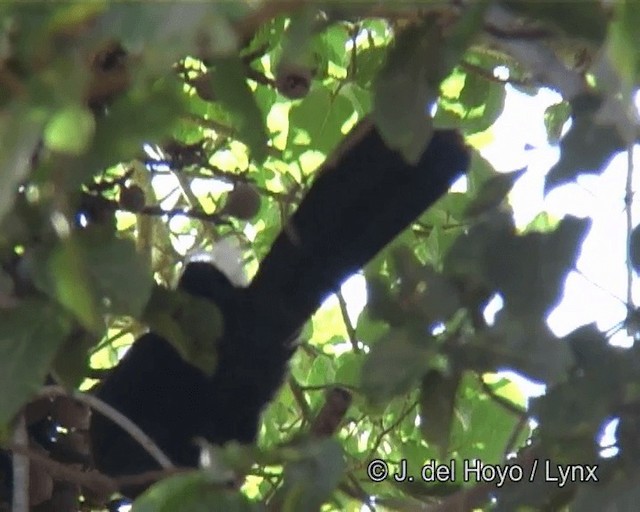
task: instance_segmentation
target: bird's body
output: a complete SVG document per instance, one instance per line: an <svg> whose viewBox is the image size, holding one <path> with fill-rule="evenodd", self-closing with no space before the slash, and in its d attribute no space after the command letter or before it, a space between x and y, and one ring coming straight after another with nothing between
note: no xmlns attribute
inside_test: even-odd
<svg viewBox="0 0 640 512"><path fill-rule="evenodd" d="M131 419L157 443L177 465L197 465L198 451L192 440L198 435L217 445L233 440L248 444L256 439L261 411L281 385L292 352L291 339L319 306L326 296L336 290L344 279L367 263L372 257L447 191L452 182L465 171L468 164L468 153L459 135L452 131L437 131L417 165L408 165L399 154L387 148L375 128L366 128L337 154L332 163L323 168L298 209L276 240L248 288L236 288L216 269L205 262L189 263L179 285L186 292L213 300L222 312L224 333L217 345L218 365L214 375L209 377L185 361L169 343L157 334L149 333L139 338L98 390L97 395ZM94 414L91 430L94 460L98 469L110 475L133 474L158 467L148 454L121 429L104 417Z"/></svg>

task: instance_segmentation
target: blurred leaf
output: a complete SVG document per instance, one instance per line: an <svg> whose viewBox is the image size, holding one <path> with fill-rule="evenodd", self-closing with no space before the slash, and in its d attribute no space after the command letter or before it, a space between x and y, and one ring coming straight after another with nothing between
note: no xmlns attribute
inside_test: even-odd
<svg viewBox="0 0 640 512"><path fill-rule="evenodd" d="M432 131L430 119L427 112L430 103L436 99L440 80L445 76L444 63L424 59L425 55L440 55L443 51L442 47L443 43L438 27L433 23L423 22L406 29L399 35L374 83L374 103L373 117L383 137L390 148L400 150L408 163L416 163L428 144Z"/></svg>
<svg viewBox="0 0 640 512"><path fill-rule="evenodd" d="M133 241L116 238L110 231L97 228L89 228L75 233L69 238L62 241L50 251L40 251L37 255L33 268L35 281L40 289L74 312L85 327L91 330L99 330L102 323L102 314L115 314L140 316L150 296L153 280L150 271L136 250Z"/></svg>
<svg viewBox="0 0 640 512"><path fill-rule="evenodd" d="M422 378L420 401L421 421L420 426L422 434L427 442L438 447L440 456L444 459L448 451L454 410L458 388L460 381L460 375L448 375L436 370L431 370Z"/></svg>
<svg viewBox="0 0 640 512"><path fill-rule="evenodd" d="M369 280L367 280L367 293L369 300L367 305L359 317L356 326L356 332L357 338L367 343L371 343L376 341L379 339L388 331L389 327L388 323L384 321L371 310L370 311L371 299L371 288L369 285Z"/></svg>
<svg viewBox="0 0 640 512"><path fill-rule="evenodd" d="M144 144L161 138L170 134L176 125L179 115L186 111L186 97L179 82L174 79L160 79L150 88L132 90L124 96L118 98L109 108L109 115L98 120L92 149L88 154L89 173L107 167L121 161L127 161L140 153L140 149Z"/></svg>
<svg viewBox="0 0 640 512"><path fill-rule="evenodd" d="M33 156L36 152L45 118L44 112L23 106L15 106L3 109L0 113L0 222L11 209L14 203L15 193L18 185L23 182L29 171Z"/></svg>
<svg viewBox="0 0 640 512"><path fill-rule="evenodd" d="M392 300L401 309L397 313L402 324L417 322L427 325L431 325L437 322L446 322L461 306L457 290L453 283L449 281L447 277L435 271L431 266L422 264L407 246L397 246L391 250L394 269L399 283L397 292Z"/></svg>
<svg viewBox="0 0 640 512"><path fill-rule="evenodd" d="M608 416L608 409L606 401L601 400L607 395L595 382L585 378L576 378L569 382L560 384L547 391L546 395L533 399L531 405L531 412L540 423L539 432L549 447L555 443L561 446L567 462L577 455L583 455L587 456L596 449L595 440L602 424ZM580 443L582 453L570 452L569 447L569 440L573 443Z"/></svg>
<svg viewBox="0 0 640 512"><path fill-rule="evenodd" d="M552 218L550 214L546 212L542 212L537 215L530 222L525 228L525 232L539 232L543 233L550 232L556 229L560 221L560 220L556 218Z"/></svg>
<svg viewBox="0 0 640 512"><path fill-rule="evenodd" d="M75 105L63 109L55 113L45 127L44 136L45 145L50 149L58 152L76 156L84 153L89 146L93 137L96 125L93 115L89 109Z"/></svg>
<svg viewBox="0 0 640 512"><path fill-rule="evenodd" d="M141 255L137 253L134 241L109 236L105 236L105 231L86 229L79 233L78 239L84 253L84 260L88 268L88 274L94 294L106 307L106 311L112 314L125 315L139 317L147 303L149 299L154 281L149 269Z"/></svg>
<svg viewBox="0 0 640 512"><path fill-rule="evenodd" d="M217 363L216 345L218 340L223 333L224 328L221 314L216 304L209 300L189 294L181 290L170 290L160 287L155 287L142 317L148 324L152 330L165 338L176 348L183 358L210 376L215 371Z"/></svg>
<svg viewBox="0 0 640 512"><path fill-rule="evenodd" d="M204 471L194 471L170 477L165 479L151 487L134 502L131 512L174 512L178 510L186 512L209 512L214 511L237 512L256 512L264 509L260 506L251 502L243 494L222 489L223 485L215 480L208 472Z"/></svg>
<svg viewBox="0 0 640 512"><path fill-rule="evenodd" d="M308 377L307 385L321 385L326 382L330 382L334 380L334 374L333 361L331 361L327 358L323 357L317 357L313 362Z"/></svg>
<svg viewBox="0 0 640 512"><path fill-rule="evenodd" d="M439 104L444 110L454 114L453 118L458 120L461 128L467 133L477 133L488 129L503 112L506 95L506 90L503 84L493 82L474 72L470 72L465 75L464 86L460 92L456 102L450 101L441 101ZM438 111L437 116L442 114Z"/></svg>
<svg viewBox="0 0 640 512"><path fill-rule="evenodd" d="M333 439L313 440L298 448L301 452L299 460L288 463L285 467L283 477L283 485L271 502L280 503L282 512L315 511L320 510L321 505L327 501L341 480L346 466L342 449L340 443Z"/></svg>
<svg viewBox="0 0 640 512"><path fill-rule="evenodd" d="M96 341L96 337L90 333L80 328L73 330L67 338L64 344L58 352L52 366L52 372L57 382L70 389L75 389L79 387L87 375L90 366L89 361L89 350Z"/></svg>
<svg viewBox="0 0 640 512"><path fill-rule="evenodd" d="M487 160L477 151L472 151L470 167L467 173L468 188L468 192L472 197L478 194L485 182L496 176L498 174L491 163Z"/></svg>
<svg viewBox="0 0 640 512"><path fill-rule="evenodd" d="M146 4L127 3L111 4L109 8L98 20L93 33L97 39L113 39L121 41L125 47L145 50L146 59L144 72L157 77L186 55L201 54L205 56L216 55L227 55L236 49L237 39L226 16L227 7L211 3L191 3L159 4L150 10Z"/></svg>
<svg viewBox="0 0 640 512"><path fill-rule="evenodd" d="M62 240L52 248L39 250L35 253L32 268L34 284L43 292L73 313L84 327L91 331L98 332L101 326L102 320L99 309L100 303L99 299L93 292L88 276L88 265L83 258L84 254L76 237L71 237L66 240Z"/></svg>
<svg viewBox="0 0 640 512"><path fill-rule="evenodd" d="M62 311L43 301L24 301L15 309L0 309L0 426L6 426L27 400L33 396L43 383L58 350L62 346L71 326Z"/></svg>
<svg viewBox="0 0 640 512"><path fill-rule="evenodd" d="M484 182L481 188L470 204L469 204L465 213L469 217L476 217L488 211L496 208L503 202L515 183L524 173L527 169L521 169L512 172L495 175Z"/></svg>
<svg viewBox="0 0 640 512"><path fill-rule="evenodd" d="M361 390L371 404L375 407L383 406L394 397L407 393L414 387L416 383L429 369L429 364L434 356L434 351L428 345L416 343L415 337L404 330L394 329L385 335L385 337L373 346L362 367L361 380ZM424 338L429 337L425 333Z"/></svg>
<svg viewBox="0 0 640 512"><path fill-rule="evenodd" d="M312 40L316 18L316 11L312 8L303 8L292 15L281 39L282 51L276 67L284 65L293 65L305 67L311 67L313 63Z"/></svg>
<svg viewBox="0 0 640 512"><path fill-rule="evenodd" d="M384 61L384 58L387 52L387 47L379 46L372 46L359 51L356 55L356 74L355 79L358 84L363 87L369 89L377 74Z"/></svg>
<svg viewBox="0 0 640 512"><path fill-rule="evenodd" d="M487 395L480 383L477 375L467 372L463 377L459 388L450 440L451 451L455 451L460 460L471 460L478 459L487 464L495 464L502 463L504 459L505 448L510 441L516 441L514 447L518 447L520 443L524 443L530 433L528 428L524 428L520 434L515 439L511 439L520 420L518 416L508 411L501 405ZM524 407L526 401L517 385L510 383L510 388L515 388L519 399L514 405ZM497 395L507 399L500 391L497 384L493 385L486 384Z"/></svg>
<svg viewBox="0 0 640 512"><path fill-rule="evenodd" d="M581 173L599 174L603 172L608 161L613 157L616 152L623 150L626 146L614 126L599 124L596 115L601 101L596 98L587 96L576 98L572 103L573 116L571 129L560 142L561 157L557 164L547 174L545 186L545 191L573 180Z"/></svg>
<svg viewBox="0 0 640 512"><path fill-rule="evenodd" d="M636 509L640 500L640 476L636 474L618 474L615 478L596 486L582 486L578 489L575 499L571 504L570 511L592 512L599 512L605 510L631 511Z"/></svg>
<svg viewBox="0 0 640 512"><path fill-rule="evenodd" d="M568 346L557 339L542 320L513 315L503 310L498 313L495 324L486 329L477 333L473 339L477 345L470 345L467 356L470 360L484 358L489 362L489 368L478 368L479 370L488 369L492 371L507 369L518 372L533 380L550 384L563 380L574 363L572 353ZM481 356L476 353L475 348L485 353ZM473 367L473 361L469 367Z"/></svg>
<svg viewBox="0 0 640 512"><path fill-rule="evenodd" d="M107 2L103 0L84 4L79 3L67 5L59 5L49 22L49 30L52 34L61 35L72 36L81 32L88 25L95 22L96 17L104 12L108 7Z"/></svg>
<svg viewBox="0 0 640 512"><path fill-rule="evenodd" d="M445 259L445 272L453 276L466 276L491 287L503 295L506 309L518 316L535 318L542 315L555 305L560 296L566 274L572 266L589 225L589 221L570 217L563 219L556 230L550 233L531 232L520 236L516 235L511 218L500 213L471 228L467 234L458 238Z"/></svg>
<svg viewBox="0 0 640 512"><path fill-rule="evenodd" d="M233 126L237 131L237 138L248 145L252 152L252 156L258 163L262 163L266 157L267 134L262 115L251 90L246 82L246 73L242 61L236 57L228 57L223 59L217 59L211 72L212 87L215 92L217 101L229 111Z"/></svg>
<svg viewBox="0 0 640 512"><path fill-rule="evenodd" d="M544 116L544 122L547 133L547 137L549 144L558 144L561 139L562 131L566 123L570 119L571 113L570 105L566 102L560 102L549 106L545 111Z"/></svg>
<svg viewBox="0 0 640 512"><path fill-rule="evenodd" d="M529 233L520 237L509 237L488 252L489 278L503 294L508 309L522 315L539 314L547 311L556 304L559 299L566 275L576 260L582 242L590 225L590 221L570 217L566 217L553 232L545 234L537 233Z"/></svg>
<svg viewBox="0 0 640 512"><path fill-rule="evenodd" d="M526 0L510 0L505 3L517 12L549 23L558 27L568 35L580 37L598 44L602 42L606 34L607 13L604 7L600 2L592 0L576 3L554 2L533 2Z"/></svg>
<svg viewBox="0 0 640 512"><path fill-rule="evenodd" d="M289 131L287 143L287 149L293 150L296 155L307 149L315 149L327 155L334 149L343 138L342 127L352 115L352 105L343 95L333 95L327 87L319 85L312 88L308 95L299 103L292 106L289 112ZM302 147L296 150L296 146Z"/></svg>
<svg viewBox="0 0 640 512"><path fill-rule="evenodd" d="M346 352L338 357L336 361L335 384L347 387L355 387L359 384L362 365L364 361L364 357L362 355L351 352Z"/></svg>
<svg viewBox="0 0 640 512"><path fill-rule="evenodd" d="M386 62L379 72L374 83L374 103L373 118L382 136L389 147L400 151L408 163L415 163L425 150L432 134L432 125L428 110L438 96L440 83L452 70L481 26L488 2L481 1L471 3L456 22L445 31L434 17L427 17L407 27L398 35L394 44L388 53Z"/></svg>
<svg viewBox="0 0 640 512"><path fill-rule="evenodd" d="M636 272L640 272L640 225L638 225L631 231L630 244L628 249L629 251L629 256L630 262Z"/></svg>
<svg viewBox="0 0 640 512"><path fill-rule="evenodd" d="M640 7L637 2L625 0L614 3L614 17L609 26L609 34L607 50L610 58L624 83L627 94L631 93L631 89L635 87L639 76L640 64L640 57L637 50L640 44L640 38L637 28L640 23Z"/></svg>

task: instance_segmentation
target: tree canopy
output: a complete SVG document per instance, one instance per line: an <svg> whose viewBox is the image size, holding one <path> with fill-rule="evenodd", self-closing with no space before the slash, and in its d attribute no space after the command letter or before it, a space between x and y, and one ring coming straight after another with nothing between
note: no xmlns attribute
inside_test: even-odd
<svg viewBox="0 0 640 512"><path fill-rule="evenodd" d="M387 145L409 162L418 162L436 129L458 129L472 152L470 169L460 183L361 270L359 292L338 289L305 326L286 381L265 412L256 446L204 446L203 470L172 469L141 477L158 482L134 502L134 511L291 511L636 510L640 485L640 356L636 345L617 347L592 323L559 338L548 328L547 317L561 298L566 276L574 268L590 223L588 218L555 218L542 210L527 227L516 226L507 194L528 169L499 173L480 153L504 109L507 86L531 96L546 87L562 97L544 113L548 140L559 147L560 157L545 176L545 192L588 174L601 174L615 154L633 151L638 125L635 101L640 69L640 5L630 1L608 2L449 1L427 2L261 2L162 3L5 3L0 6L0 438L0 510L101 510L124 483L87 469L87 412L80 404L97 407L88 391L147 328L163 334L191 362L206 371L216 367L215 349L201 344L224 329L212 305L171 292L187 260L207 255L228 268L237 284L247 283L320 171L339 151L346 134L364 118L373 122ZM629 296L624 327L635 340L639 331L631 290L640 262L640 235L631 218L633 161L629 158L626 194ZM530 400L503 369L546 385L546 394ZM43 436L52 443L38 447L26 442L45 418L58 429ZM602 432L617 419L615 444L603 453ZM503 305L493 319L484 314L488 304L498 297Z"/></svg>

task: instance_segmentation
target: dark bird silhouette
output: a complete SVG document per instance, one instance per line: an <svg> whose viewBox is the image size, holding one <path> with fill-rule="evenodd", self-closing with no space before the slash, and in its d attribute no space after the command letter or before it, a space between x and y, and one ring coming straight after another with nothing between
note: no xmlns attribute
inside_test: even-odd
<svg viewBox="0 0 640 512"><path fill-rule="evenodd" d="M469 161L468 150L456 131L437 131L416 165L407 164L400 154L387 148L376 129L364 122L353 131L324 166L297 210L275 241L251 284L245 288L237 288L218 270L208 263L194 262L187 265L179 283L181 290L216 302L223 318L224 332L217 345L218 364L214 375L209 377L185 361L165 339L151 331L139 338L97 391L97 395L132 420L155 441L177 465L197 466L199 451L192 441L198 435L217 445L232 440L247 443L255 441L261 412L282 383L293 348L291 340L328 294L336 290L344 279L367 263L371 258L446 192L453 181L466 171ZM109 475L134 474L158 468L157 463L125 432L105 417L94 412L91 427L92 450L96 468Z"/></svg>

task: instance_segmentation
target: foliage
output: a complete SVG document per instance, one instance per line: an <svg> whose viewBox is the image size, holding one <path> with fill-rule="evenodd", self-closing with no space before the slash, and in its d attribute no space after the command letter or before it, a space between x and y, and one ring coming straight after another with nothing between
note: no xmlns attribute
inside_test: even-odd
<svg viewBox="0 0 640 512"><path fill-rule="evenodd" d="M547 189L602 170L613 155L636 142L637 129L630 105L640 76L637 27L640 8L635 2L513 2L449 2L303 5L295 2L163 3L5 3L0 6L0 429L8 443L13 419L36 394L48 375L67 386L88 389L96 370L114 365L117 349L150 326L178 345L182 354L208 372L216 365L214 339L222 329L216 309L171 291L186 255L236 247L250 276L327 158L357 121L370 115L389 145L414 162L426 146L434 128L455 127L480 149L504 108L507 85L528 92L549 86L564 96L544 117L550 141L559 144L560 158L547 176ZM471 510L485 507L500 510L632 510L636 502L640 452L638 348L617 349L593 326L584 326L559 340L546 325L546 316L559 300L567 273L573 268L590 221L576 218L549 219L543 212L527 230L516 229L506 195L526 170L500 175L476 151L466 181L467 192L451 192L364 268L368 302L354 323L348 315L344 297L328 301L306 326L286 384L264 415L258 446L211 448L220 466L174 475L158 483L139 499L133 510L363 510ZM337 385L351 392L354 399L334 439L314 439L306 435L323 403L324 393ZM503 485L463 477L463 468L476 459L491 468L513 468ZM496 373L506 369L547 385L547 393L528 404L517 385ZM597 464L599 485L554 480L561 468L583 468ZM602 428L618 418L617 456L602 458L598 443ZM630 269L640 268L640 235L629 227ZM260 197L240 211L233 192L249 185ZM504 305L490 323L483 314L487 304L498 296ZM246 476L240 492L226 487L227 472ZM450 479L419 468L457 467ZM403 464L415 478L392 478ZM85 507L98 502L85 488ZM629 325L637 313L630 303Z"/></svg>

